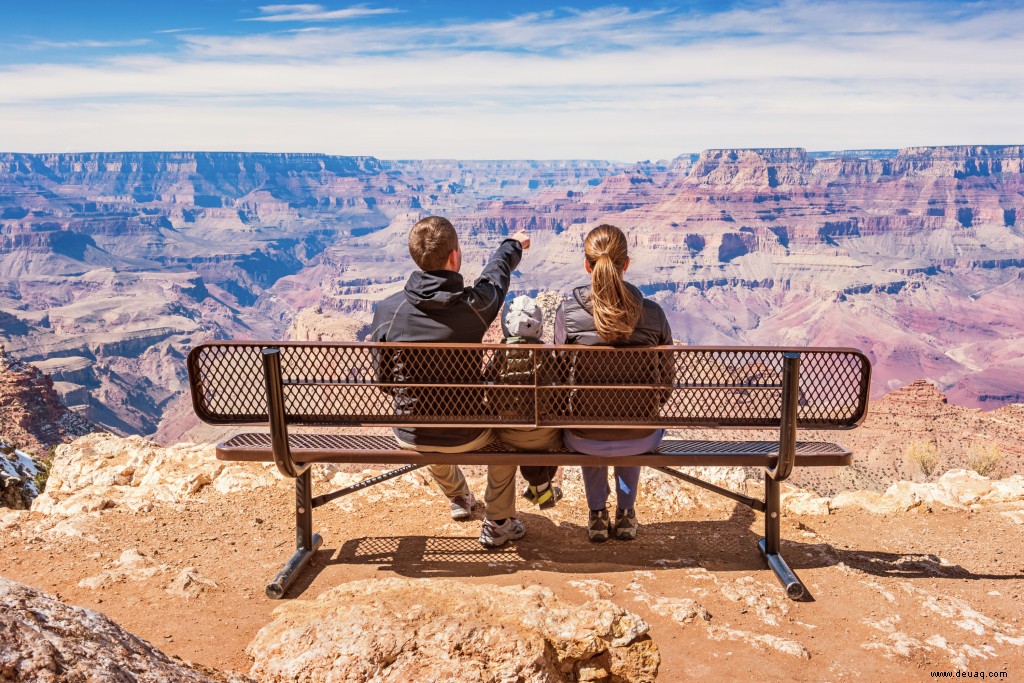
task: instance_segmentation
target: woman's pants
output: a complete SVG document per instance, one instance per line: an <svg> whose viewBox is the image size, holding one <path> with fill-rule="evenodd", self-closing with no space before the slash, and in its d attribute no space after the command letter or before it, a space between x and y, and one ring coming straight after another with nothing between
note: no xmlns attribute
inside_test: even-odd
<svg viewBox="0 0 1024 683"><path fill-rule="evenodd" d="M587 466L581 468L584 482L588 507L592 510L604 510L609 494L608 467L593 467ZM614 467L614 476L618 508L624 510L633 508L637 497L637 489L642 467Z"/></svg>
<svg viewBox="0 0 1024 683"><path fill-rule="evenodd" d="M648 452L656 448L664 437L664 429L658 429L648 436L637 439L617 441L602 441L578 437L569 430L564 430L563 439L567 447L578 452L602 456L636 455ZM608 483L608 467L596 466L581 467L588 505L591 510L601 510L605 508L610 491ZM614 467L614 475L618 509L624 510L633 508L636 500L641 467Z"/></svg>

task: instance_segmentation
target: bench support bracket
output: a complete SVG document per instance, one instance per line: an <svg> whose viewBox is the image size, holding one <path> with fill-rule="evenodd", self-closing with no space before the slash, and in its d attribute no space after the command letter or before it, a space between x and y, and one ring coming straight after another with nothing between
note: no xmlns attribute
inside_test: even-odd
<svg viewBox="0 0 1024 683"><path fill-rule="evenodd" d="M333 500L394 478L423 467L423 464L409 464L366 479L348 487L326 494L321 495L312 499L312 507L315 508L325 504Z"/></svg>
<svg viewBox="0 0 1024 683"><path fill-rule="evenodd" d="M736 501L748 506L755 510L762 512L766 512L766 506L764 502L756 499L713 484L671 468L662 466L653 466L651 468L687 482L693 485L700 487Z"/></svg>
<svg viewBox="0 0 1024 683"><path fill-rule="evenodd" d="M309 468L296 478L296 550L282 569L266 587L266 595L272 599L281 599L321 545L323 541L320 535L312 532L312 482Z"/></svg>
<svg viewBox="0 0 1024 683"><path fill-rule="evenodd" d="M805 587L780 554L781 532L781 483L766 472L765 479L765 500L762 501L710 483L668 467L655 466L651 468L736 501L765 514L765 537L759 540L758 545L760 553L779 580L789 598L795 600L802 598L805 593Z"/></svg>
<svg viewBox="0 0 1024 683"><path fill-rule="evenodd" d="M781 533L781 498L780 493L781 483L773 478L769 472L765 474L765 537L759 540L758 547L769 568L773 571L790 599L797 600L803 597L805 593L805 587L781 555L780 551Z"/></svg>

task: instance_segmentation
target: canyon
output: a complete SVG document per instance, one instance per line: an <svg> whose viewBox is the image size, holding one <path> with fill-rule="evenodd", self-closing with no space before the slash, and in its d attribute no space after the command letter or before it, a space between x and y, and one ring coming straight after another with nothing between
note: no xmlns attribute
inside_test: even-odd
<svg viewBox="0 0 1024 683"><path fill-rule="evenodd" d="M515 275L513 291L535 294L567 291L582 280L581 238L592 226L606 222L625 228L631 239L630 279L666 310L679 343L855 346L873 360L875 398L926 378L958 405L989 410L1024 401L1024 342L1021 338L1024 253L1024 146L961 146L809 153L801 149L721 149L644 162L396 160L304 154L194 153L0 154L0 345L52 377L55 390L82 417L115 433L151 435L168 444L197 429L186 394L184 357L193 345L210 338L363 339L375 303L401 288L410 269L405 233L418 218L435 213L450 217L461 233L466 279L475 277L495 243L517 229L529 230L534 242Z"/></svg>

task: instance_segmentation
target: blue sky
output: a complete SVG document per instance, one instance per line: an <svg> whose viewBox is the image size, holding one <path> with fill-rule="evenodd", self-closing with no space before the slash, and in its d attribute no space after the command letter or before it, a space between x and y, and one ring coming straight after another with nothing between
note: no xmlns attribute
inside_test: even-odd
<svg viewBox="0 0 1024 683"><path fill-rule="evenodd" d="M320 152L398 158L602 158L626 161L665 158L710 147L790 146L830 149L946 144L1024 143L1024 4L1017 2L817 2L810 0L630 3L436 2L298 3L264 0L35 2L0 0L0 151L67 151L180 149Z"/></svg>

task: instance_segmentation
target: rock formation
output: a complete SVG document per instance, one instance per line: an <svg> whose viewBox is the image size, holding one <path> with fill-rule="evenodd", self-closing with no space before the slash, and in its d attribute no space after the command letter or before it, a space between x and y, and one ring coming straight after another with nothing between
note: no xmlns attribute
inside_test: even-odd
<svg viewBox="0 0 1024 683"><path fill-rule="evenodd" d="M243 682L252 680L237 674L227 674L168 656L147 642L127 632L101 613L68 605L53 596L0 576L0 681L26 681L80 683L93 682L136 681L148 683L180 682L185 683Z"/></svg>
<svg viewBox="0 0 1024 683"><path fill-rule="evenodd" d="M805 468L796 470L792 483L812 489L823 495L861 489L881 492L897 481L934 481L948 471L958 469L976 469L995 478L1008 476L1024 470L1024 405L1012 404L987 412L953 403L931 383L921 380L871 402L866 421L858 428L847 433L807 431L800 438L839 441L854 451L853 467L844 468ZM936 461L931 471L926 471L914 456L915 449L933 449ZM774 438L766 432L764 438Z"/></svg>
<svg viewBox="0 0 1024 683"><path fill-rule="evenodd" d="M475 586L452 580L385 579L351 582L327 592L314 601L296 601L275 610L275 620L262 629L246 650L254 660L251 675L263 681L372 680L386 682L441 680L522 681L526 683L553 683L565 681L654 682L660 661L657 647L647 635L648 625L639 617L607 600L593 600L578 606L557 598L550 590L534 586Z"/></svg>
<svg viewBox="0 0 1024 683"><path fill-rule="evenodd" d="M53 379L38 368L14 358L0 344L0 441L5 441L39 457L44 457L52 447L96 430L95 426L65 407L54 385Z"/></svg>
<svg viewBox="0 0 1024 683"><path fill-rule="evenodd" d="M27 508L38 494L40 482L48 465L49 451L57 445L94 431L95 427L82 417L66 408L55 389L52 379L37 368L14 358L0 344L0 507L19 509Z"/></svg>
<svg viewBox="0 0 1024 683"><path fill-rule="evenodd" d="M106 433L98 433L82 437L70 445L58 447L54 456L46 489L33 503L32 509L46 514L69 517L115 507L123 507L136 511L145 511L157 504L177 503L210 486L222 493L269 485L275 481L275 472L268 467L241 463L227 463L214 459L212 445L179 444L168 449L138 437L122 438Z"/></svg>

